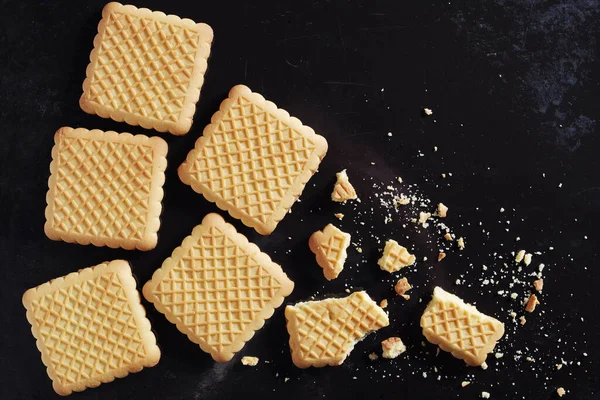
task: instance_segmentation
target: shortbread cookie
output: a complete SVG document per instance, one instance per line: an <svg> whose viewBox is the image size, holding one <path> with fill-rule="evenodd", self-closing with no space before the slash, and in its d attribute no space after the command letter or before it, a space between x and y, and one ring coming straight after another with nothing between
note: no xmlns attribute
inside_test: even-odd
<svg viewBox="0 0 600 400"><path fill-rule="evenodd" d="M81 270L28 290L22 298L31 328L55 391L61 395L66 395L121 378L132 372L139 372L145 367L151 367L157 364L160 358L160 351L136 289L136 283L128 263L120 259Z"/></svg>
<svg viewBox="0 0 600 400"><path fill-rule="evenodd" d="M343 232L332 224L328 224L323 230L313 233L309 240L309 246L311 251L315 254L318 265L323 269L323 273L327 280L331 280L337 278L339 274L343 269L347 254L346 250L350 243L351 236L347 233Z"/></svg>
<svg viewBox="0 0 600 400"><path fill-rule="evenodd" d="M416 259L415 256L410 254L406 248L400 245L395 240L390 239L386 243L382 257L378 260L378 264L382 270L392 273L408 266L413 265Z"/></svg>
<svg viewBox="0 0 600 400"><path fill-rule="evenodd" d="M340 172L336 173L337 180L334 187L331 197L332 200L338 202L344 202L350 200L357 199L357 195L355 190L353 186L350 182L345 169Z"/></svg>
<svg viewBox="0 0 600 400"><path fill-rule="evenodd" d="M144 285L143 294L172 323L193 342L219 362L229 361L246 343L283 302L284 298L292 292L294 285L278 265L271 261L270 257L239 233L219 215L212 213L203 218L202 224L195 227L193 231L153 275L152 279Z"/></svg>
<svg viewBox="0 0 600 400"><path fill-rule="evenodd" d="M64 127L56 132L50 168L49 189L47 195L45 233L51 239L100 246L119 247L130 249L150 250L156 246L158 238L157 233L160 226L161 201L163 197L163 185L165 178L167 143L160 138L116 132Z"/></svg>
<svg viewBox="0 0 600 400"><path fill-rule="evenodd" d="M245 86L239 85L231 89L229 97L222 102L219 110L212 117L211 121L178 171L182 181L219 207L263 235L269 235L284 217L303 190L307 182L315 172L327 150L327 141L297 119Z"/></svg>
<svg viewBox="0 0 600 400"><path fill-rule="evenodd" d="M439 287L435 287L432 299L422 315L420 324L423 329L423 333L429 342L439 345L442 350L451 352L454 357L464 360L468 365L475 366L482 365L486 360L488 353L492 352L497 342L504 335L504 326L501 322L478 311L474 306L467 304L461 299L456 296L445 291Z"/></svg>
<svg viewBox="0 0 600 400"><path fill-rule="evenodd" d="M320 301L301 302L295 305L286 307L285 314L287 321L287 329L290 336L290 347L293 363L299 368L331 366L341 365L353 349L355 344L362 339L369 333L389 325L388 315L362 290L344 298L333 298Z"/></svg>
<svg viewBox="0 0 600 400"><path fill-rule="evenodd" d="M406 351L406 347L402 341L399 337L391 337L381 342L382 350L382 358L392 359L396 358L400 355Z"/></svg>
<svg viewBox="0 0 600 400"><path fill-rule="evenodd" d="M111 2L104 7L86 73L80 105L84 112L162 132L168 131L176 135L183 135L189 131L203 82L214 32L208 25L142 8Z"/></svg>

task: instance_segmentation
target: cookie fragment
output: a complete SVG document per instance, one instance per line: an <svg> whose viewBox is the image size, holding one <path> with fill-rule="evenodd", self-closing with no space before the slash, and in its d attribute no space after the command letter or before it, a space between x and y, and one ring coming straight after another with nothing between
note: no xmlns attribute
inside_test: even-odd
<svg viewBox="0 0 600 400"><path fill-rule="evenodd" d="M441 218L443 218L447 217L448 207L443 204L444 203L439 203L437 209L438 216Z"/></svg>
<svg viewBox="0 0 600 400"><path fill-rule="evenodd" d="M259 357L245 356L241 358L241 363L246 366L255 366L258 364L259 360Z"/></svg>
<svg viewBox="0 0 600 400"><path fill-rule="evenodd" d="M337 278L340 273L343 269L344 264L347 257L347 249L350 244L351 236L350 234L343 232L332 224L328 224L323 230L313 233L309 239L309 246L311 251L315 254L318 265L323 269L323 273L327 280L331 280Z"/></svg>
<svg viewBox="0 0 600 400"><path fill-rule="evenodd" d="M391 337L381 342L382 350L383 351L382 356L384 358L393 359L397 357L406 351L406 347L402 341L399 337Z"/></svg>
<svg viewBox="0 0 600 400"><path fill-rule="evenodd" d="M406 292L412 289L412 287L409 283L406 277L399 279L394 288L396 292L399 296L405 296Z"/></svg>
<svg viewBox="0 0 600 400"><path fill-rule="evenodd" d="M540 303L535 294L531 294L531 295L528 300L525 309L525 311L529 312L533 312L535 310L536 306L540 304Z"/></svg>
<svg viewBox="0 0 600 400"><path fill-rule="evenodd" d="M301 302L293 306L287 306L285 312L287 327L290 337L290 347L293 363L299 368L331 366L341 365L354 347L356 343L369 333L389 325L388 315L362 290L344 298L334 298L318 301Z"/></svg>
<svg viewBox="0 0 600 400"><path fill-rule="evenodd" d="M445 291L437 286L434 290L432 299L423 314L420 322L424 335L428 341L439 346L442 350L450 352L456 357L465 361L469 366L480 366L485 362L488 353L492 352L498 340L504 335L504 326L501 322L478 311L474 306L467 304L456 296Z"/></svg>
<svg viewBox="0 0 600 400"><path fill-rule="evenodd" d="M343 202L348 200L352 200L357 198L356 192L353 186L349 181L349 179L345 169L336 174L337 180L334 187L331 197L332 200L338 202Z"/></svg>
<svg viewBox="0 0 600 400"><path fill-rule="evenodd" d="M537 292L541 292L543 290L543 286L544 282L543 279L538 279L533 282L533 285L535 289Z"/></svg>
<svg viewBox="0 0 600 400"><path fill-rule="evenodd" d="M416 260L415 256L410 254L406 248L400 245L394 240L391 239L386 242L382 257L378 260L378 264L382 270L392 273L408 266L413 265Z"/></svg>

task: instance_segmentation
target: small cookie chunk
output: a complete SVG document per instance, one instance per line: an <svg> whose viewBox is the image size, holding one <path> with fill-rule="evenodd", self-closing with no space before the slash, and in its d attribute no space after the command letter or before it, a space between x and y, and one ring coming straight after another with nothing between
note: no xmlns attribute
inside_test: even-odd
<svg viewBox="0 0 600 400"><path fill-rule="evenodd" d="M428 225L427 220L431 217L431 213L425 212L420 212L419 215L418 223L424 228L427 228Z"/></svg>
<svg viewBox="0 0 600 400"><path fill-rule="evenodd" d="M461 236L459 239L458 237L457 244L458 246L462 251L465 247L465 243L463 238Z"/></svg>
<svg viewBox="0 0 600 400"><path fill-rule="evenodd" d="M566 390L562 387L558 387L556 391L558 396L561 397L562 397L566 394Z"/></svg>
<svg viewBox="0 0 600 400"><path fill-rule="evenodd" d="M447 215L448 207L443 204L444 203L439 203L437 209L438 216L441 218L443 218L447 217Z"/></svg>
<svg viewBox="0 0 600 400"><path fill-rule="evenodd" d="M344 264L347 257L347 249L350 244L351 236L350 234L343 232L332 224L328 224L323 230L313 233L309 240L309 245L310 249L316 256L316 260L319 266L323 269L323 273L327 280L331 280L337 278L340 273L343 269Z"/></svg>
<svg viewBox="0 0 600 400"><path fill-rule="evenodd" d="M438 262L445 258L446 257L446 253L442 252L441 251L438 255L438 259L437 260Z"/></svg>
<svg viewBox="0 0 600 400"><path fill-rule="evenodd" d="M531 294L531 295L529 298L525 308L525 311L529 312L533 312L535 310L536 306L540 304L540 303L535 294Z"/></svg>
<svg viewBox="0 0 600 400"><path fill-rule="evenodd" d="M399 296L404 296L406 292L412 289L412 287L409 283L407 279L407 278L404 277L397 282L394 288L396 292Z"/></svg>
<svg viewBox="0 0 600 400"><path fill-rule="evenodd" d="M523 261L526 266L529 266L531 263L532 259L532 255L531 253L528 253L523 257Z"/></svg>
<svg viewBox="0 0 600 400"><path fill-rule="evenodd" d="M368 356L371 361L374 361L378 359L380 357L375 353L373 352L368 355Z"/></svg>
<svg viewBox="0 0 600 400"><path fill-rule="evenodd" d="M428 108L424 108L423 111L425 115L429 116L433 114L433 111L432 110Z"/></svg>
<svg viewBox="0 0 600 400"><path fill-rule="evenodd" d="M285 314L287 321L287 329L290 336L290 347L293 363L299 368L331 366L341 365L357 343L369 333L389 325L388 315L362 290L344 298L333 298L320 301L309 301L286 307Z"/></svg>
<svg viewBox="0 0 600 400"><path fill-rule="evenodd" d="M196 141L194 149L189 152L184 163L178 168L178 175L183 182L228 213L264 236L272 233L304 190L306 184L316 171L328 148L326 140L300 121L259 94L242 85L237 85L230 90L228 97L221 103L220 108L211 118L211 124L206 126L201 137Z"/></svg>
<svg viewBox="0 0 600 400"><path fill-rule="evenodd" d="M533 282L533 285L536 291L540 292L543 290L543 286L544 282L543 279L538 279Z"/></svg>
<svg viewBox="0 0 600 400"><path fill-rule="evenodd" d="M449 241L452 241L453 240L452 233L451 235L448 231L446 234L445 232L444 238Z"/></svg>
<svg viewBox="0 0 600 400"><path fill-rule="evenodd" d="M132 6L111 2L104 7L86 73L80 105L85 112L132 125L140 125L145 128L182 135L190 130L195 109L203 83L213 35L211 27L203 23L196 23L192 20Z"/></svg>
<svg viewBox="0 0 600 400"><path fill-rule="evenodd" d="M241 363L246 366L255 366L258 364L259 360L259 357L245 356L241 358Z"/></svg>
<svg viewBox="0 0 600 400"><path fill-rule="evenodd" d="M152 250L157 243L166 166L167 143L160 138L88 129L64 127L58 130L54 137L55 144L52 150L51 174L48 185L45 232L50 239L99 246L119 247L127 249Z"/></svg>
<svg viewBox="0 0 600 400"><path fill-rule="evenodd" d="M23 297L23 303L27 311L27 317L54 389L59 394L64 396L106 383L157 364L160 358L160 351L136 289L136 283L129 264L121 259L87 268L28 290Z"/></svg>
<svg viewBox="0 0 600 400"><path fill-rule="evenodd" d="M152 276L143 288L144 297L154 305L172 323L193 342L219 362L229 361L255 334L273 314L275 310L292 291L295 285L275 262L217 214L211 213L204 217L201 224L195 227L193 231Z"/></svg>
<svg viewBox="0 0 600 400"><path fill-rule="evenodd" d="M382 257L378 260L378 264L382 270L392 273L397 271L405 267L413 265L416 260L415 256L410 254L406 248L398 244L395 240L389 239L386 243Z"/></svg>
<svg viewBox="0 0 600 400"><path fill-rule="evenodd" d="M523 259L525 255L526 251L524 250L519 250L516 255L515 257L515 261L516 263L520 263Z"/></svg>
<svg viewBox="0 0 600 400"><path fill-rule="evenodd" d="M338 202L343 202L349 200L357 199L357 195L355 190L353 186L349 181L346 171L346 169L336 173L337 180L334 187L331 197L332 200Z"/></svg>
<svg viewBox="0 0 600 400"><path fill-rule="evenodd" d="M406 351L406 347L402 341L399 337L391 337L381 342L382 350L382 358L393 359L397 357Z"/></svg>
<svg viewBox="0 0 600 400"><path fill-rule="evenodd" d="M337 213L333 215L340 220L342 220L344 218L344 214L342 213Z"/></svg>
<svg viewBox="0 0 600 400"><path fill-rule="evenodd" d="M456 357L465 361L468 365L479 366L484 363L488 355L494 348L497 342L504 335L504 326L501 322L478 311L474 306L467 304L456 296L445 291L439 287L435 287L432 298L421 318L420 324L423 329L423 333L429 342L439 345L442 350L450 352Z"/></svg>
<svg viewBox="0 0 600 400"><path fill-rule="evenodd" d="M387 299L383 299L382 301L381 299L380 306L382 308L386 308L388 305L388 301Z"/></svg>

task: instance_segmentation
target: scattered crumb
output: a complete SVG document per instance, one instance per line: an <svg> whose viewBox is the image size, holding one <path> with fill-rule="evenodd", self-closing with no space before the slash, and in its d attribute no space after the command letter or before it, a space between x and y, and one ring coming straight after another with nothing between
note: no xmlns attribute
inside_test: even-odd
<svg viewBox="0 0 600 400"><path fill-rule="evenodd" d="M260 358L248 356L244 356L241 360L241 363L246 366L256 366L258 363Z"/></svg>
<svg viewBox="0 0 600 400"><path fill-rule="evenodd" d="M450 233L446 233L444 236L445 239L449 241L452 241L453 239L452 235Z"/></svg>
<svg viewBox="0 0 600 400"><path fill-rule="evenodd" d="M362 253L363 251L361 247L356 247L356 251L359 253Z"/></svg>
<svg viewBox="0 0 600 400"><path fill-rule="evenodd" d="M538 300L536 295L532 293L526 305L525 310L525 311L529 312L533 312L536 306L541 303Z"/></svg>
<svg viewBox="0 0 600 400"><path fill-rule="evenodd" d="M544 283L543 279L538 279L533 282L533 285L536 291L541 292L543 289L543 283Z"/></svg>
<svg viewBox="0 0 600 400"><path fill-rule="evenodd" d="M394 199L394 207L397 208L399 204L400 205L406 205L410 203L410 198L407 197L403 195L402 195L399 197Z"/></svg>
<svg viewBox="0 0 600 400"><path fill-rule="evenodd" d="M455 283L456 285L460 285L461 283L460 279L456 279Z"/></svg>
<svg viewBox="0 0 600 400"><path fill-rule="evenodd" d="M383 299L382 301L381 299L380 306L382 308L386 308L388 305L388 301L387 299Z"/></svg>
<svg viewBox="0 0 600 400"><path fill-rule="evenodd" d="M436 152L438 151L438 147L436 146L434 146L433 151Z"/></svg>
<svg viewBox="0 0 600 400"><path fill-rule="evenodd" d="M510 294L510 296L512 299L516 299L518 296L518 294L513 292L513 293Z"/></svg>
<svg viewBox="0 0 600 400"><path fill-rule="evenodd" d="M344 218L344 214L340 213L337 213L333 215L340 220L342 220Z"/></svg>
<svg viewBox="0 0 600 400"><path fill-rule="evenodd" d="M481 398L488 399L490 398L490 393L483 391L481 393Z"/></svg>
<svg viewBox="0 0 600 400"><path fill-rule="evenodd" d="M378 359L380 357L375 353L373 352L368 355L368 356L371 361L374 361Z"/></svg>
<svg viewBox="0 0 600 400"><path fill-rule="evenodd" d="M419 215L418 223L424 227L422 228L427 228L428 224L427 225L427 220L431 217L431 213L425 212L420 212Z"/></svg>
<svg viewBox="0 0 600 400"><path fill-rule="evenodd" d="M397 177L398 184L399 183L403 183L403 181L401 177Z"/></svg>
<svg viewBox="0 0 600 400"><path fill-rule="evenodd" d="M442 252L440 252L438 256L438 262L445 258L446 257L446 253Z"/></svg>
<svg viewBox="0 0 600 400"><path fill-rule="evenodd" d="M516 255L515 257L515 261L518 263L520 263L523 259L525 255L525 250L519 250Z"/></svg>
<svg viewBox="0 0 600 400"><path fill-rule="evenodd" d="M404 277L399 280L396 284L394 288L397 294L401 296L402 296L408 291L412 288L407 279L407 278Z"/></svg>
<svg viewBox="0 0 600 400"><path fill-rule="evenodd" d="M557 391L556 391L559 397L563 397L566 393L565 389L561 387L557 388Z"/></svg>
<svg viewBox="0 0 600 400"><path fill-rule="evenodd" d="M445 218L447 215L448 207L443 204L444 203L439 203L437 208L438 216L441 218Z"/></svg>
<svg viewBox="0 0 600 400"><path fill-rule="evenodd" d="M391 337L381 342L382 350L383 350L382 357L385 358L392 359L397 357L406 351L406 347L402 341L399 337Z"/></svg>
<svg viewBox="0 0 600 400"><path fill-rule="evenodd" d="M423 110L426 115L429 116L433 114L433 111L432 110L428 108L424 108L424 110Z"/></svg>
<svg viewBox="0 0 600 400"><path fill-rule="evenodd" d="M495 354L495 358L498 359L502 358L505 355L502 353L498 352L496 353Z"/></svg>
<svg viewBox="0 0 600 400"><path fill-rule="evenodd" d="M284 379L284 383L288 383L286 382L290 380L290 378L289 377L285 377Z"/></svg>
<svg viewBox="0 0 600 400"><path fill-rule="evenodd" d="M403 297L403 298L408 301L410 299L410 295L405 295L407 294L401 296Z"/></svg>
<svg viewBox="0 0 600 400"><path fill-rule="evenodd" d="M532 254L528 253L524 256L523 260L525 265L528 266L529 266L532 260Z"/></svg>
<svg viewBox="0 0 600 400"><path fill-rule="evenodd" d="M351 292L349 288L346 288L345 291L346 293L350 293Z"/></svg>
<svg viewBox="0 0 600 400"><path fill-rule="evenodd" d="M520 322L521 325L525 325L526 324L526 320L524 316L522 316L519 318Z"/></svg>
<svg viewBox="0 0 600 400"><path fill-rule="evenodd" d="M487 370L488 368L488 366L486 362L484 362L481 364L481 368L484 370Z"/></svg>
<svg viewBox="0 0 600 400"><path fill-rule="evenodd" d="M471 382L467 381L463 381L461 384L461 388L462 386L463 388L469 385Z"/></svg>
<svg viewBox="0 0 600 400"><path fill-rule="evenodd" d="M465 245L464 240L461 236L457 241L458 246L461 250L465 248Z"/></svg>
<svg viewBox="0 0 600 400"><path fill-rule="evenodd" d="M560 370L561 369L563 365L561 364L557 364L556 367L557 370Z"/></svg>
<svg viewBox="0 0 600 400"><path fill-rule="evenodd" d="M446 178L446 174L444 172L443 174L442 172L441 177L445 179Z"/></svg>

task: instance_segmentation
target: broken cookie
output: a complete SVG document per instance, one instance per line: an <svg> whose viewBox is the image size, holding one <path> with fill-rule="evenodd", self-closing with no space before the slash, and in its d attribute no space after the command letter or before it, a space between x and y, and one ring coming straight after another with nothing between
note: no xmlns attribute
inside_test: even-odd
<svg viewBox="0 0 600 400"><path fill-rule="evenodd" d="M338 202L344 202L348 200L352 200L357 198L356 192L353 186L349 181L348 176L345 169L336 174L337 180L331 195L331 200Z"/></svg>
<svg viewBox="0 0 600 400"><path fill-rule="evenodd" d="M323 273L327 280L331 280L337 278L339 274L343 269L347 254L346 250L350 243L351 236L347 233L343 232L332 224L328 224L323 230L313 233L309 240L309 245L310 249L316 256L316 260L319 266L323 269Z"/></svg>
<svg viewBox="0 0 600 400"><path fill-rule="evenodd" d="M382 270L392 273L397 271L403 268L414 264L416 257L410 254L406 248L400 245L395 240L390 239L386 243L382 257L378 260L378 264Z"/></svg>

